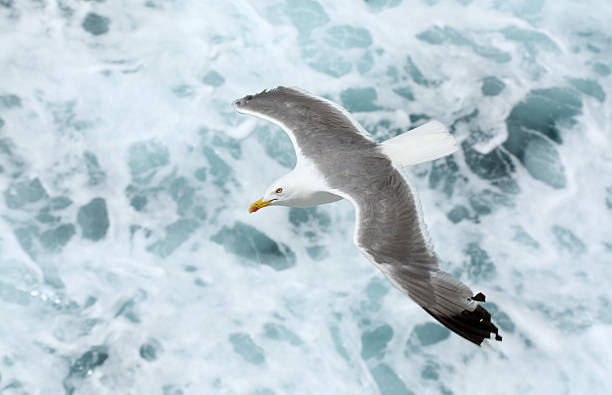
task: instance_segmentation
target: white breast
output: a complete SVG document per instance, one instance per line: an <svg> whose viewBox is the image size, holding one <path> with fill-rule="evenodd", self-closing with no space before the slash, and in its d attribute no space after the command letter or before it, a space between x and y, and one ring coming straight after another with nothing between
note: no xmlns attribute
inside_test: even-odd
<svg viewBox="0 0 612 395"><path fill-rule="evenodd" d="M342 199L342 197L334 193L334 190L326 183L325 178L317 168L313 161L303 155L299 155L296 167L290 174L294 187L301 191L300 195L293 198L291 202L291 206L298 207L309 207L322 204L331 203Z"/></svg>

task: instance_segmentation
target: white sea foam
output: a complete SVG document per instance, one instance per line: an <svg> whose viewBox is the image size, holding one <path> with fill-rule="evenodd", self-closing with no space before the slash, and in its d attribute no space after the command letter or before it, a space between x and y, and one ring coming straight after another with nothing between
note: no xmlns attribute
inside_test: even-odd
<svg viewBox="0 0 612 395"><path fill-rule="evenodd" d="M314 1L310 0L213 2L209 1L69 2L0 1L0 187L0 393L148 394L219 394L462 393L479 394L610 393L612 300L607 285L612 279L610 230L612 210L612 115L609 102L612 91L612 9L606 0L570 1ZM294 160L289 140L276 126L234 113L232 100L278 85L297 86L345 105L379 142L434 118L448 125L462 148L451 158L411 168L432 239L446 269L483 294L504 339L491 350L479 349L448 331L393 288L352 246L353 207L345 201L309 210L270 208L249 216L247 208L271 182L290 169Z"/></svg>

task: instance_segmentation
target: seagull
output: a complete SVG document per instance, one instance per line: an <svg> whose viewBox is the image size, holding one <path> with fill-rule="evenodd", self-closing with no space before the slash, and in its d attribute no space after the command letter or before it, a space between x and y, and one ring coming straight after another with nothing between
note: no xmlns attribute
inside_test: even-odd
<svg viewBox="0 0 612 395"><path fill-rule="evenodd" d="M282 128L289 136L296 152L297 162L293 170L275 181L265 191L264 196L249 207L250 214L268 206L310 207L345 199L353 204L356 212L353 240L360 252L380 270L392 284L450 330L478 345L493 334L498 341L502 340L489 312L477 302L485 302L485 296L481 293L474 294L466 285L448 273L440 270L439 259L432 246L415 190L399 170L403 167L430 161L454 153L457 148L454 138L440 122L433 121L381 143L375 142L365 129L341 106L327 99L315 96L300 89L279 87L233 101L233 106L238 113L250 115L272 122Z"/></svg>

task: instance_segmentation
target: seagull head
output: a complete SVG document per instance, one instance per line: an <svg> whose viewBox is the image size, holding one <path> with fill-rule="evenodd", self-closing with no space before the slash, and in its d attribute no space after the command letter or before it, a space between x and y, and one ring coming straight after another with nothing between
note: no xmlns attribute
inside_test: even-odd
<svg viewBox="0 0 612 395"><path fill-rule="evenodd" d="M255 212L264 207L273 205L288 206L294 206L294 203L300 200L302 189L299 182L292 178L285 176L276 181L267 188L262 198L252 204L249 208L249 213Z"/></svg>
<svg viewBox="0 0 612 395"><path fill-rule="evenodd" d="M252 204L249 208L249 213L253 213L264 207L273 205L303 208L338 201L341 197L327 191L319 185L320 181L308 177L308 172L300 172L295 170L280 178L269 186L266 190L262 198Z"/></svg>

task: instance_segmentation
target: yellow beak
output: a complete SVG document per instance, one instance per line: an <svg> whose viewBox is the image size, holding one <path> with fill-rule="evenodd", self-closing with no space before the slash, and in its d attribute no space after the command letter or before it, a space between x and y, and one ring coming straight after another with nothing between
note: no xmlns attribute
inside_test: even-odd
<svg viewBox="0 0 612 395"><path fill-rule="evenodd" d="M264 199L259 199L259 200L253 203L249 208L249 213L251 213L255 212L260 209L269 205L272 201L276 200L278 199L273 199L265 201L262 200Z"/></svg>

